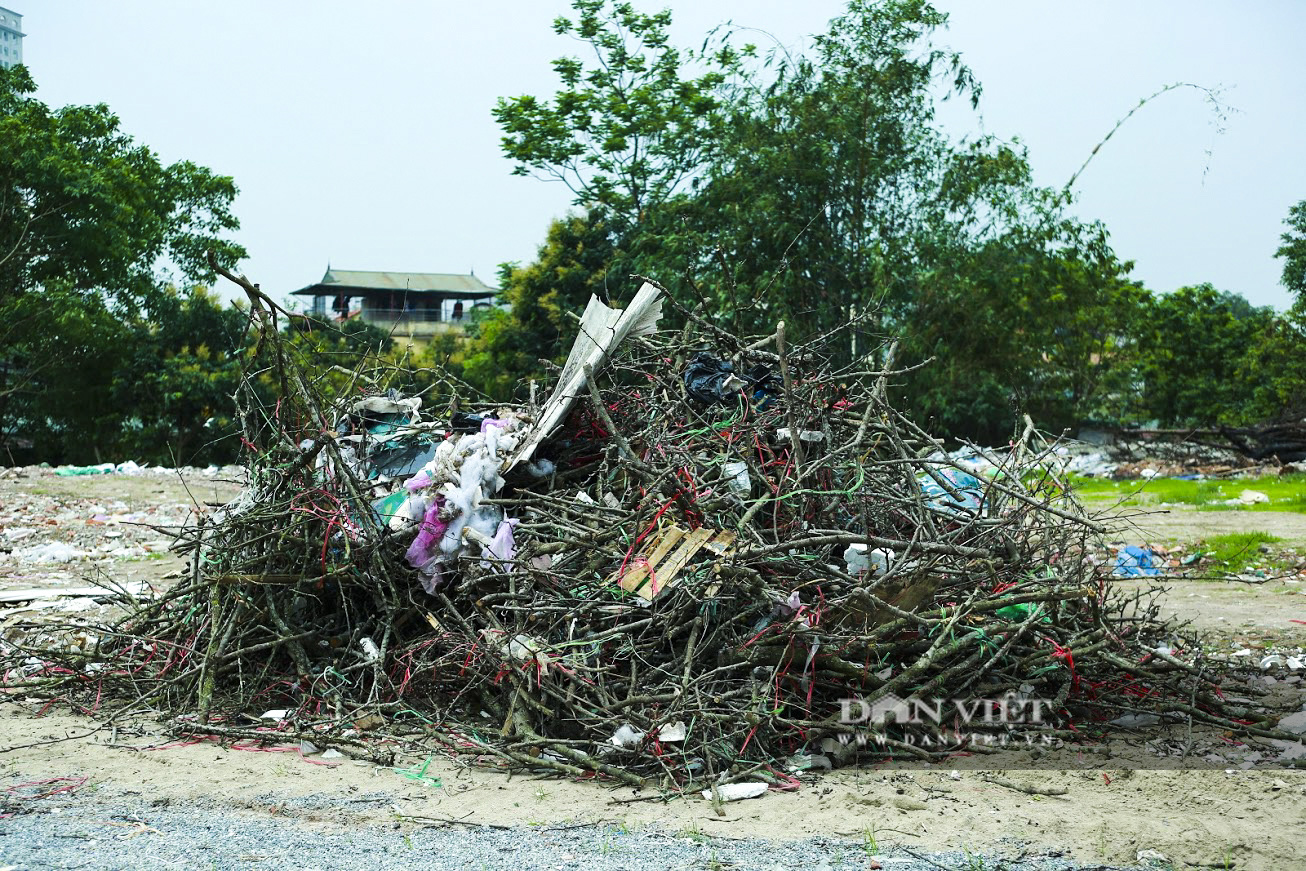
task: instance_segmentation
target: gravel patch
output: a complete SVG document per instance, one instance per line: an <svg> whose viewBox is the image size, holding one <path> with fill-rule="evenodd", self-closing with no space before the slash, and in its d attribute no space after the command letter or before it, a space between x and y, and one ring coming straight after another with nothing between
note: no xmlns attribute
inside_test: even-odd
<svg viewBox="0 0 1306 871"><path fill-rule="evenodd" d="M695 832L672 832L590 825L504 828L448 826L435 827L402 821L381 824L338 821L353 811L346 802L319 800L283 809L292 816L241 813L196 802L158 807L146 802L98 801L47 799L32 805L7 805L8 816L0 825L0 866L9 871L68 869L114 871L176 869L218 871L373 871L408 868L435 871L598 869L605 871L671 871L678 869L769 871L861 869L880 867L894 871L931 871L961 869L972 871L1107 871L1108 866L1078 864L1055 855L1022 856L1014 848L1010 856L908 852L888 848L873 854L868 845L845 839L813 839L780 843L712 838ZM329 818L308 819L294 815L307 813Z"/></svg>

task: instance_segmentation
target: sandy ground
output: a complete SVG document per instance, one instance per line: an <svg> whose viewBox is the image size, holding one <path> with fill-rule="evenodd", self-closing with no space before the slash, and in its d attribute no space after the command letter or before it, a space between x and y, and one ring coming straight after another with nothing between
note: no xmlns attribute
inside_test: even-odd
<svg viewBox="0 0 1306 871"><path fill-rule="evenodd" d="M38 719L10 705L0 719L0 782L6 785L58 778L87 779L75 790L89 800L145 799L153 807L176 807L196 802L267 816L290 817L340 825L429 822L537 827L576 823L612 823L626 829L652 828L689 837L800 839L821 836L929 851L964 850L990 855L1054 849L1079 862L1131 866L1140 850L1156 850L1180 867L1283 869L1304 867L1306 851L1301 838L1306 819L1306 771L1132 768L1130 763L1147 759L1132 746L1066 749L1031 771L1028 758L990 761L958 758L955 769L919 770L870 769L837 771L805 784L801 790L723 805L721 814L699 797L664 802L655 795L554 779L515 776L464 766L442 756L430 760L425 781L414 781L399 770L351 760L332 766L309 763L293 750L237 751L206 743L188 745L103 729L80 738L96 724L54 712ZM1012 783L1066 789L1061 796L1028 795L984 778L994 772ZM402 763L409 773L425 759Z"/></svg>
<svg viewBox="0 0 1306 871"><path fill-rule="evenodd" d="M1080 862L1132 867L1142 849L1157 851L1179 867L1306 868L1306 770L1262 765L1266 760L1225 741L1227 752L1180 758L1171 754L1179 736L1156 732L1122 736L1108 745L1061 748L1035 757L1027 753L959 758L946 767L845 769L805 781L801 789L717 807L696 797L667 802L656 794L475 768L471 759L403 754L393 768L347 759L332 765L285 747L248 751L171 740L157 721L103 725L51 709L38 718L35 702L0 701L0 785L10 801L39 807L41 793L17 785L47 780L88 802L140 799L148 807L219 806L243 813L312 820L332 827L478 823L531 828L563 823L608 823L631 829L653 827L687 837L794 839L821 836L933 851L962 849L1014 856L1028 849L1051 849ZM191 500L221 502L235 493L235 486L196 474L185 477L100 478L0 477L0 552L0 590L82 583L98 575L160 583L180 565L153 547L159 533L124 517L153 511L159 519L174 519ZM1304 641L1306 602L1297 586L1285 583L1252 586L1209 581L1176 581L1164 600L1166 609L1213 632L1221 644L1261 646ZM1240 522L1306 543L1306 516L1185 512L1165 519L1176 540L1191 540ZM21 556L43 542L65 542L88 554L65 563L35 564ZM1277 686L1286 704L1306 703L1300 679ZM1030 795L1012 786L1064 787L1065 795ZM0 631L20 614L12 608L0 616Z"/></svg>

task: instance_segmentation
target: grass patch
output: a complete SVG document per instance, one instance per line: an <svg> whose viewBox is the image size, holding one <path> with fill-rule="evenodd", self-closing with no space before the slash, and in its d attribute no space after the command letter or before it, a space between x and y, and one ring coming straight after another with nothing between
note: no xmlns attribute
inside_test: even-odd
<svg viewBox="0 0 1306 871"><path fill-rule="evenodd" d="M1263 531L1252 531L1241 533L1233 533L1211 537L1205 541L1202 551L1224 570L1231 572L1239 572L1252 563L1261 561L1263 556L1258 548L1263 544L1270 545L1283 541L1282 539Z"/></svg>
<svg viewBox="0 0 1306 871"><path fill-rule="evenodd" d="M1113 481L1108 479L1075 477L1071 479L1072 489L1082 500L1120 502L1127 506L1144 506L1164 504L1192 505L1204 510L1279 511L1306 513L1306 475L1297 474L1282 476L1268 476L1256 478L1189 480L1158 478L1147 480ZM1246 506L1223 504L1229 500L1237 499L1243 490L1259 491L1269 497L1269 502Z"/></svg>

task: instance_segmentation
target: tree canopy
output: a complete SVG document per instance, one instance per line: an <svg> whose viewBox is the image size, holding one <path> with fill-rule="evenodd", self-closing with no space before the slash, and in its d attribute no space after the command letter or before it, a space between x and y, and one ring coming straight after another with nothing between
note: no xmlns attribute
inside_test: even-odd
<svg viewBox="0 0 1306 871"><path fill-rule="evenodd" d="M239 227L231 207L237 191L233 180L186 160L166 165L149 149L121 130L119 120L106 105L50 108L34 96L36 88L25 67L0 70L0 437L18 431L38 442L41 457L92 459L101 451L120 446L126 432L152 430L151 415L170 415L188 430L212 412L214 397L193 383L197 367L221 382L230 363L232 319L210 300L179 296L169 289L168 274L188 283L211 279L204 252L213 249L221 263L232 265L245 253L228 235ZM143 378L126 378L135 369Z"/></svg>
<svg viewBox="0 0 1306 871"><path fill-rule="evenodd" d="M577 17L555 25L591 48L591 61L563 58L555 63L565 86L550 102L523 96L500 102L494 113L505 133L504 151L518 170L569 179L585 212L554 225L536 263L505 271L505 299L514 306L474 342L468 377L485 384L494 365L510 358L515 379L567 333L561 311L579 312L591 289L639 273L657 276L680 298L738 333L768 334L782 318L794 337L817 335L855 317L865 335L858 352L865 355L875 336L899 335L906 364L934 360L900 385L911 408L955 432L994 438L1006 430L1016 409L1038 411L1046 425L1069 426L1097 408L1122 362L1144 293L1111 250L1104 227L1072 218L1069 192L1036 186L1023 147L989 137L956 142L937 122L938 100L956 98L977 106L982 88L958 54L937 44L947 16L923 0L853 0L803 54L735 46L727 28L693 52L681 52L669 42L670 13L643 16L626 3L576 0ZM565 282L556 276L565 236L585 236L584 257L569 257ZM538 316L538 300L549 305L547 330Z"/></svg>
<svg viewBox="0 0 1306 871"><path fill-rule="evenodd" d="M1283 260L1281 283L1295 296L1297 308L1306 312L1306 199L1291 207L1285 223L1289 229L1281 235L1281 245L1277 250L1275 256Z"/></svg>

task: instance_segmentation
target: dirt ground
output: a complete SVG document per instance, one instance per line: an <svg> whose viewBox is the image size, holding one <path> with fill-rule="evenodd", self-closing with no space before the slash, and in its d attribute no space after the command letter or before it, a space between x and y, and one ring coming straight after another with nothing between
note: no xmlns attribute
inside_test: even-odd
<svg viewBox="0 0 1306 871"><path fill-rule="evenodd" d="M1306 646L1306 613L1306 574L1299 572L1281 572L1262 583L1255 584L1212 578L1197 579L1167 578L1163 612L1233 648L1260 648L1267 644ZM1286 512L1210 511L1182 505L1171 505L1142 512L1135 508L1117 511L1109 527L1109 538L1126 544L1193 545L1211 537L1241 532L1264 531L1283 540L1274 548L1292 553L1306 553L1306 514ZM1125 589L1148 586L1150 581L1117 581ZM1092 507L1106 509L1111 503L1103 502Z"/></svg>
<svg viewBox="0 0 1306 871"><path fill-rule="evenodd" d="M1122 510L1112 528L1113 536L1162 543L1192 542L1205 537L1256 530L1264 531L1284 540L1284 546L1306 548L1306 514L1280 511L1200 510L1196 507L1183 505L1169 505L1164 507L1143 511L1137 508Z"/></svg>
<svg viewBox="0 0 1306 871"><path fill-rule="evenodd" d="M393 768L344 758L330 764L287 747L244 751L206 742L177 742L157 720L102 724L38 704L10 699L0 704L0 786L53 779L89 796L141 796L161 805L201 800L257 813L315 819L345 825L426 818L503 825L540 826L564 822L609 822L633 828L654 826L696 837L795 839L819 835L921 849L1020 850L1051 847L1078 861L1133 866L1140 850L1154 850L1179 867L1278 869L1306 867L1306 773L1214 735L1206 736L1217 749L1181 757L1175 749L1184 736L1155 730L1121 735L1107 744L956 758L947 767L845 769L806 780L800 790L715 807L696 797L665 802L658 794L507 773L469 765L472 759L402 753ZM219 473L72 478L0 469L0 596L15 589L78 586L100 577L159 585L182 567L156 528L178 523L195 503L222 503L236 494L238 485ZM1163 607L1211 634L1211 644L1256 650L1306 643L1306 604L1300 584L1284 579L1255 586L1207 580L1172 580ZM1306 547L1306 515L1177 511L1145 521L1127 540L1181 542L1252 526ZM0 603L0 633L35 614L93 618L100 607L91 599L55 599L42 605ZM1285 703L1300 706L1306 699L1301 677L1281 674L1275 686ZM1022 787L1064 788L1064 795L1029 795ZM60 563L38 559L79 553Z"/></svg>

